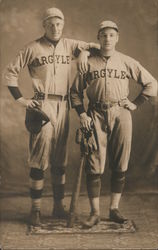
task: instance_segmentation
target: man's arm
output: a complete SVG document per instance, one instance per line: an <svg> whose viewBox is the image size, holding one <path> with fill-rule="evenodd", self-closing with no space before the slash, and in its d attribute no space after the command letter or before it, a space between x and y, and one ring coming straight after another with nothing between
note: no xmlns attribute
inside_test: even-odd
<svg viewBox="0 0 158 250"><path fill-rule="evenodd" d="M84 73L88 71L88 57L89 57L91 53L91 49L95 49L99 50L100 48L100 44L91 42L89 43L83 41L75 40L71 40L72 44L72 52L75 57L78 57L78 62L77 60L78 68L79 72L83 74Z"/></svg>
<svg viewBox="0 0 158 250"><path fill-rule="evenodd" d="M30 99L25 99L22 95L18 87L16 87L8 86L8 88L10 92L14 99L24 106L25 107L30 108L34 108L40 105L38 101Z"/></svg>
<svg viewBox="0 0 158 250"><path fill-rule="evenodd" d="M136 99L132 102L138 107L144 103L144 102L148 101L150 97L142 93L141 93L135 98Z"/></svg>
<svg viewBox="0 0 158 250"><path fill-rule="evenodd" d="M27 65L28 65L31 57L31 53L29 48L24 48L23 50L19 51L18 55L15 58L6 68L4 74L4 78L5 84L8 88L13 98L25 107L33 108L34 107L39 105L39 103L37 101L33 100L28 100L23 97L21 92L20 91L18 81L21 70Z"/></svg>
<svg viewBox="0 0 158 250"><path fill-rule="evenodd" d="M87 130L88 132L91 128L91 125L92 121L91 117L88 116L85 110L83 101L84 97L83 92L86 87L86 74L79 74L79 72L76 76L76 77L70 91L71 102L72 108L75 108L80 118L80 123L81 127Z"/></svg>
<svg viewBox="0 0 158 250"><path fill-rule="evenodd" d="M91 51L92 49L96 49L100 50L100 44L98 43L90 42L86 42L78 40L74 40L70 39L68 40L71 41L71 46L72 52L75 57L78 57L80 53L80 52L85 50L87 51Z"/></svg>
<svg viewBox="0 0 158 250"><path fill-rule="evenodd" d="M134 79L137 83L141 84L142 88L142 89L141 93L137 96L133 102L134 106L135 104L137 108L145 102L148 101L150 97L152 97L157 96L158 90L158 84L156 80L140 63L134 60L132 60L132 62L129 67L129 70L131 78Z"/></svg>

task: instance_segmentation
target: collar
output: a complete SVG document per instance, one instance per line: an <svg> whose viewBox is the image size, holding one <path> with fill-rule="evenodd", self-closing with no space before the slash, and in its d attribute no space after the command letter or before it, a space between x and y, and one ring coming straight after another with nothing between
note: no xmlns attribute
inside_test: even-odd
<svg viewBox="0 0 158 250"><path fill-rule="evenodd" d="M56 47L60 40L60 39L57 41L53 41L47 37L46 36L45 34L43 37L46 42L50 45L54 45L52 46Z"/></svg>
<svg viewBox="0 0 158 250"><path fill-rule="evenodd" d="M110 56L104 56L101 52L100 50L100 55L103 60L106 61L113 59L116 55L117 57L118 52L116 50L114 51L113 52Z"/></svg>

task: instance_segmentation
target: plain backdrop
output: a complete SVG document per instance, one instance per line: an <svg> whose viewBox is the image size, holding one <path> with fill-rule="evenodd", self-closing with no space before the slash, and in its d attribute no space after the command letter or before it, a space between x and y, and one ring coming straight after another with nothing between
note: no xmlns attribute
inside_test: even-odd
<svg viewBox="0 0 158 250"><path fill-rule="evenodd" d="M120 32L120 39L116 49L136 59L158 80L158 0L52 0L0 0L0 23L1 27L0 34L1 49L0 60L2 73L7 64L12 60L18 51L27 43L43 35L43 30L41 22L41 16L44 9L51 7L56 7L61 9L65 16L64 37L97 42L97 28L99 23L104 20L112 20L118 24ZM0 147L1 183L1 192L19 194L24 194L28 192L29 182L29 171L27 162L28 152L28 141L29 135L24 126L25 113L25 109L15 102L5 85L1 79L0 92L0 138L1 142ZM140 190L156 190L158 186L158 110L158 103L157 98L153 98L150 102L145 104L138 110L132 113L133 121L133 134L132 149L126 183L125 191ZM79 119L73 109L70 114L69 155L69 163L67 169L67 181L66 188L67 192L71 192L72 187L77 168L79 166L80 158L79 149L74 140L76 128L79 126ZM20 74L19 82L21 91L26 98L32 97L31 81L26 67ZM109 191L109 186L110 172L107 164L102 181L102 191ZM141 89L134 81L130 81L130 101L134 98ZM51 192L49 168L46 173L45 188L45 193ZM85 177L83 174L82 191L85 192ZM75 73L75 61L73 67Z"/></svg>

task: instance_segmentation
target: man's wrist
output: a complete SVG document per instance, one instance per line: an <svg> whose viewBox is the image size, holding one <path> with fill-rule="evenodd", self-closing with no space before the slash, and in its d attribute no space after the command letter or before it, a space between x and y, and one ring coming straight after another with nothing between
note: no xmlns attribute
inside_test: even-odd
<svg viewBox="0 0 158 250"><path fill-rule="evenodd" d="M14 86L16 87L12 86L8 86L8 88L10 92L14 98L16 100L22 97L22 95L18 87Z"/></svg>
<svg viewBox="0 0 158 250"><path fill-rule="evenodd" d="M77 112L79 116L83 113L85 112L84 106L82 104L80 105L79 105L75 107L76 111Z"/></svg>
<svg viewBox="0 0 158 250"><path fill-rule="evenodd" d="M27 107L27 100L23 97L21 97L16 100L17 101L25 107Z"/></svg>
<svg viewBox="0 0 158 250"><path fill-rule="evenodd" d="M80 52L83 53L88 57L90 56L90 51L88 50L84 50Z"/></svg>
<svg viewBox="0 0 158 250"><path fill-rule="evenodd" d="M149 100L149 97L143 94L141 94L137 97L136 98L133 102L137 107L137 108L145 102Z"/></svg>
<svg viewBox="0 0 158 250"><path fill-rule="evenodd" d="M84 112L80 114L80 118L86 118L87 116L87 114L84 110Z"/></svg>
<svg viewBox="0 0 158 250"><path fill-rule="evenodd" d="M89 46L90 44L89 48L90 46L90 49L96 49L100 50L101 47L99 43L96 43L90 42Z"/></svg>

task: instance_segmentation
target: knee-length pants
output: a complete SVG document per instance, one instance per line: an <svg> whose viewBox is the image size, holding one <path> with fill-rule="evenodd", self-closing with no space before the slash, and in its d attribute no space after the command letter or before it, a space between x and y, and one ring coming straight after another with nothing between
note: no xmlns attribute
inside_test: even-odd
<svg viewBox="0 0 158 250"><path fill-rule="evenodd" d="M67 143L69 127L69 109L67 101L58 101L49 99L42 102L42 110L47 114L50 119L50 122L43 126L41 130L38 134L30 134L29 154L30 152L29 159L29 163L30 167L46 170L50 164L52 170L56 175L60 175L64 174L64 169L67 163Z"/></svg>
<svg viewBox="0 0 158 250"><path fill-rule="evenodd" d="M115 106L111 108L104 111L98 111L94 109L88 111L93 121L94 125L94 131L96 140L98 147L97 151L87 157L86 172L88 174L102 174L104 171L107 153L108 153L109 159L110 168L115 171L122 172L126 171L128 167L129 158L131 149L132 131L132 122L131 115L130 111L122 107L118 106Z"/></svg>

